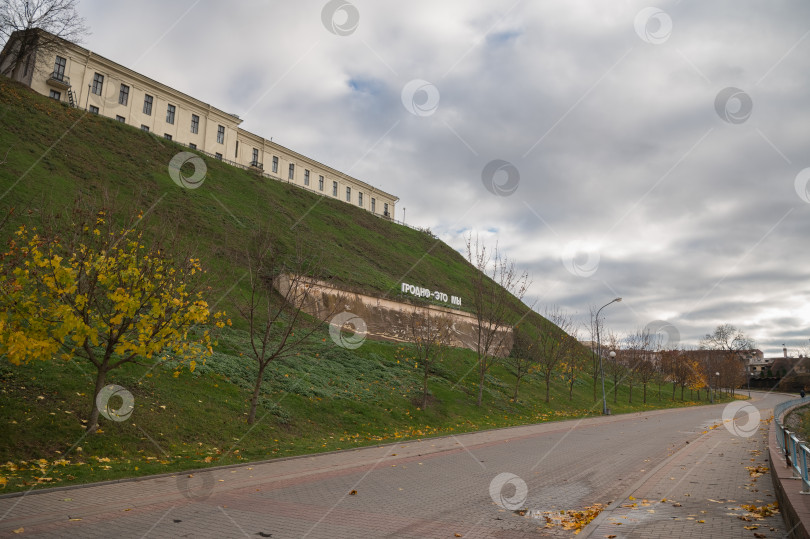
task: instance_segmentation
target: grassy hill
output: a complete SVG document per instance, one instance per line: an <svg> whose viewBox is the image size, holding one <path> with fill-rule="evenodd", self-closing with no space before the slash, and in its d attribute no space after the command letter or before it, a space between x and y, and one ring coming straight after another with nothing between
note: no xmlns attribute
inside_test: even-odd
<svg viewBox="0 0 810 539"><path fill-rule="evenodd" d="M308 249L323 257L323 264L334 278L349 288L374 294L398 295L403 277L412 283L466 297L471 267L459 253L429 234L390 222L352 205L281 182L264 178L203 155L209 175L199 189L183 189L174 183L167 172L171 157L188 148L126 125L53 102L5 79L0 82L0 118L3 128L0 138L0 157L10 148L6 162L0 169L2 205L17 208L18 219L36 222L47 209L61 210L80 195L97 200L104 190L115 197L122 208L153 209L149 215L150 223L177 223L178 235L200 252L211 270L220 277L222 289L230 287L235 262L242 259L247 241L258 229L272 229L279 249L292 250L296 238L303 239Z"/></svg>
<svg viewBox="0 0 810 539"><path fill-rule="evenodd" d="M82 426L93 389L91 371L81 360L38 362L16 368L0 356L0 463L0 489L11 491L132 476L345 448L471 430L590 415L602 410L592 397L592 381L582 372L571 399L560 376L553 377L551 404L543 403L544 387L535 375L526 376L518 402L511 401L514 378L502 365L490 370L483 407L476 407L475 356L469 350L451 350L430 381L431 403L425 410L420 407L420 372L414 368L407 345L368 341L354 351L334 346L325 329L296 357L274 364L266 377L258 423L250 428L244 422L255 365L247 359L248 339L233 310L233 300L245 284L239 282L241 255L255 230L271 229L280 248L292 250L297 240L322 256L325 271L349 289L397 298L402 280L465 297L473 269L455 250L428 234L388 222L350 205L244 171L204 156L209 176L198 190L178 187L168 175L168 163L183 147L125 125L69 108L0 77L0 161L0 209L15 211L0 233L3 243L18 225L39 226L53 214L66 211L79 196L94 204L110 193L119 208L148 211L149 225L156 229L169 222L180 245L193 250L210 270L218 306L229 311L236 325L220 333L214 355L204 365L173 378L171 366L150 369L133 365L111 373L107 381L126 387L135 397L135 413L125 422L104 421L98 434L87 437ZM693 403L670 403L666 388L644 405L627 403L627 388L620 387L615 413ZM527 320L540 324L548 322L534 312ZM526 308L515 299L514 310L522 315Z"/></svg>

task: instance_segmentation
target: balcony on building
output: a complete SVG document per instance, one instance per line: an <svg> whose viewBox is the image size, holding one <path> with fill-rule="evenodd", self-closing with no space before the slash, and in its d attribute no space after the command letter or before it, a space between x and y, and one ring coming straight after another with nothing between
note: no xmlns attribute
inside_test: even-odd
<svg viewBox="0 0 810 539"><path fill-rule="evenodd" d="M56 88L63 90L67 90L71 88L70 78L62 73L54 71L50 75L47 80L47 84Z"/></svg>

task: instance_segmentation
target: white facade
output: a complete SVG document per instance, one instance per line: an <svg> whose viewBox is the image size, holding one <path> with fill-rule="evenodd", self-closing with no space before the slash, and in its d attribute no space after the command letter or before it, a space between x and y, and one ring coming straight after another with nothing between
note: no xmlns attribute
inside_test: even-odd
<svg viewBox="0 0 810 539"><path fill-rule="evenodd" d="M170 139L236 165L253 169L266 177L284 181L367 210L382 217L393 219L397 197L255 134L239 128L242 121L237 115L230 114L65 40L59 48L32 54L17 79L41 94ZM16 40L11 36L0 58L0 70L13 60Z"/></svg>

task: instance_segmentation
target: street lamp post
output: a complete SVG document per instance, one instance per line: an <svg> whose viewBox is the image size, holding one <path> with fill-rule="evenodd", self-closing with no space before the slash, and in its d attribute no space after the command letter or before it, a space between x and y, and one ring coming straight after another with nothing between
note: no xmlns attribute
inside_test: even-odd
<svg viewBox="0 0 810 539"><path fill-rule="evenodd" d="M749 362L747 367L746 370L747 386L749 399L751 398L750 381L751 375L751 363L754 359L749 356Z"/></svg>
<svg viewBox="0 0 810 539"><path fill-rule="evenodd" d="M596 321L597 345L597 352L599 357L603 402L603 415L607 415L607 411L605 387L603 363L601 351L601 343L599 327L599 315L602 309L613 303L622 301L622 297L618 297L598 309L595 319ZM615 352L613 352L611 357L615 357Z"/></svg>
<svg viewBox="0 0 810 539"><path fill-rule="evenodd" d="M717 397L717 394L719 387L720 374L721 373L717 372L715 373L717 377L715 385L715 394Z"/></svg>

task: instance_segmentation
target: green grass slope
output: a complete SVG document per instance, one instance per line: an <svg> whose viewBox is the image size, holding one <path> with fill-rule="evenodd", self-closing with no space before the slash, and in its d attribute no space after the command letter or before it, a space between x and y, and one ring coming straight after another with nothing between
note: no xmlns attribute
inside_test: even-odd
<svg viewBox="0 0 810 539"><path fill-rule="evenodd" d="M0 356L0 493L242 462L497 427L599 414L602 401L593 402L592 381L582 372L571 399L561 376L554 375L550 403L543 402L544 386L536 374L525 377L517 403L511 400L515 378L501 365L489 372L483 407L476 407L475 353L451 349L430 380L431 401L427 409L421 409L421 379L406 345L367 341L355 351L336 347L325 328L298 356L273 364L265 378L257 423L251 427L245 421L255 367L248 359L248 336L237 324L221 332L213 356L195 370L172 377L172 365L149 368L131 365L111 373L107 381L124 387L134 395L135 411L126 422L102 420L100 433L88 437L83 429L93 388L93 373L82 360L38 362L16 367ZM3 242L18 224L40 225L50 212L66 210L79 195L93 201L110 191L123 209L146 210L153 224L178 223L175 233L181 245L198 252L225 298L217 307L228 310L236 323L231 297L223 293L238 282L240 257L254 229L270 226L283 248L292 249L297 238L322 255L327 271L349 288L396 297L401 279L465 297L472 268L457 252L428 234L390 223L349 205L205 158L209 174L201 188L187 191L171 182L167 165L180 146L116 122L66 107L0 78L0 161L0 208L15 208L12 219L0 232ZM652 393L647 404L627 403L627 387L621 386L614 413L694 403L670 402L668 390ZM515 312L526 309L515 300Z"/></svg>
<svg viewBox="0 0 810 539"><path fill-rule="evenodd" d="M261 229L272 229L279 250L292 250L298 237L309 251L320 255L329 274L348 288L378 295L399 296L401 280L469 298L468 288L472 267L452 248L428 234L380 218L350 204L239 169L203 155L209 175L198 189L183 189L173 182L167 170L172 157L188 148L115 121L69 108L2 78L0 82L0 157L10 148L5 165L0 166L0 204L17 209L15 224L25 220L36 224L41 209L68 207L78 194L95 200L104 192L112 193L121 208L147 210L150 223L176 222L181 241L194 246L226 291L231 285L251 235ZM526 311L516 302L516 312Z"/></svg>

